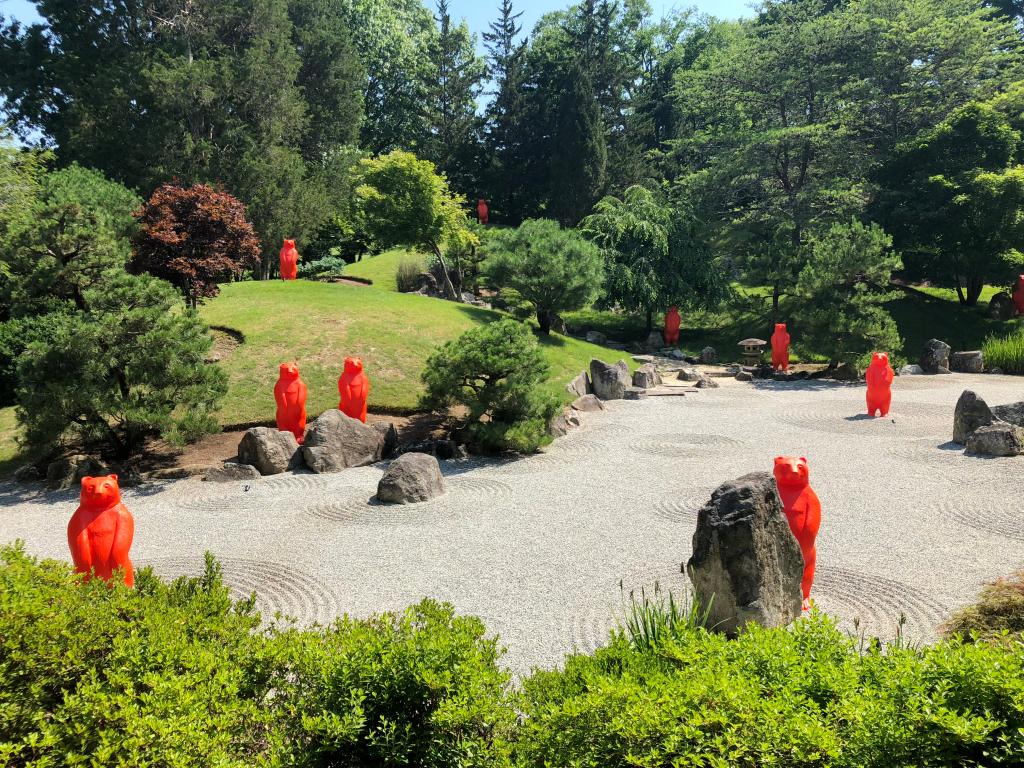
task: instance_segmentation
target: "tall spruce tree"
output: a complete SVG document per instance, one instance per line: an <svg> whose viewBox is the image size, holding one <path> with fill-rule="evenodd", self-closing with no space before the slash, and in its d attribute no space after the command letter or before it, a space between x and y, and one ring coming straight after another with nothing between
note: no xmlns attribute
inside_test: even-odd
<svg viewBox="0 0 1024 768"><path fill-rule="evenodd" d="M580 64L576 63L566 73L554 136L551 169L551 210L564 226L574 226L586 215L605 189L607 166L607 150L599 106L593 92L589 76Z"/></svg>
<svg viewBox="0 0 1024 768"><path fill-rule="evenodd" d="M429 134L421 154L434 162L440 172L447 176L452 187L459 192L468 193L475 184L474 161L480 121L476 113L477 101L486 72L486 64L475 52L475 41L465 21L453 25L447 0L438 0L436 21L438 25L438 35L431 49L433 80L429 89L427 116Z"/></svg>

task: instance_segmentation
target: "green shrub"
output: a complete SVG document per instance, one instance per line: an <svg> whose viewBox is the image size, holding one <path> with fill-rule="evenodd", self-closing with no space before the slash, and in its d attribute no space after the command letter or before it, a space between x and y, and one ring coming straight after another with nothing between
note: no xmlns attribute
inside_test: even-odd
<svg viewBox="0 0 1024 768"><path fill-rule="evenodd" d="M542 391L549 367L535 338L524 326L510 318L474 328L440 347L428 358L422 378L426 388L422 404L436 411L447 412L451 406L462 405L469 411L466 421L470 441L480 450L530 452L551 441L546 426L558 407L558 402Z"/></svg>
<svg viewBox="0 0 1024 768"><path fill-rule="evenodd" d="M929 648L873 648L862 654L829 619L816 613L785 630L754 628L732 641L694 627L666 633L651 650L637 651L626 635L617 636L608 648L567 660L564 671L540 672L525 681L521 706L525 717L516 750L520 766L733 766L753 768L764 766L969 766L1018 764L1024 749L1024 655L1021 650L954 640Z"/></svg>
<svg viewBox="0 0 1024 768"><path fill-rule="evenodd" d="M1024 375L1024 330L1019 330L1002 337L992 336L986 339L983 346L986 368L1000 368L1006 374Z"/></svg>
<svg viewBox="0 0 1024 768"><path fill-rule="evenodd" d="M396 281L397 291L405 293L417 290L419 283L419 275L425 271L425 266L422 260L412 257L404 258L400 261L396 270Z"/></svg>
<svg viewBox="0 0 1024 768"><path fill-rule="evenodd" d="M508 700L508 677L496 667L500 651L478 619L455 617L453 607L425 601L402 612L362 620L342 619L330 628L302 630L287 626L262 629L251 600L233 602L211 557L203 577L164 584L147 569L139 570L134 591L98 581L83 584L64 562L34 560L17 547L0 548L0 764L14 768L31 765L216 766L310 766L446 768L507 765L507 747L516 716Z"/></svg>
<svg viewBox="0 0 1024 768"><path fill-rule="evenodd" d="M304 259L299 262L297 269L297 276L301 278L311 278L340 277L348 263L345 259L339 256L325 256L315 261L308 261Z"/></svg>
<svg viewBox="0 0 1024 768"><path fill-rule="evenodd" d="M950 619L945 628L948 634L967 636L976 635L984 639L1024 639L1024 569L1008 577L999 579L985 586L975 602L961 609Z"/></svg>

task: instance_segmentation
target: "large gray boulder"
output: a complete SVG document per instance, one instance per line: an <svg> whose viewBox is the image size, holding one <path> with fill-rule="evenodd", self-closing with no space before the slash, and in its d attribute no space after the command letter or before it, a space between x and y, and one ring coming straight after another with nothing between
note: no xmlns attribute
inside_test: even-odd
<svg viewBox="0 0 1024 768"><path fill-rule="evenodd" d="M979 374L984 371L984 357L983 352L979 350L973 351L962 351L953 353L950 358L950 367L952 371Z"/></svg>
<svg viewBox="0 0 1024 768"><path fill-rule="evenodd" d="M372 426L378 433L381 441L380 454L380 458L387 459L392 457L397 449L399 440L398 433L393 423L387 422L375 422Z"/></svg>
<svg viewBox="0 0 1024 768"><path fill-rule="evenodd" d="M978 427L967 439L966 448L966 453L987 456L1018 456L1024 454L1024 429L1015 425L1002 422L996 422L990 425Z"/></svg>
<svg viewBox="0 0 1024 768"><path fill-rule="evenodd" d="M920 361L920 365L925 374L949 373L949 359L951 347L943 341L936 339L929 339L925 344Z"/></svg>
<svg viewBox="0 0 1024 768"><path fill-rule="evenodd" d="M433 456L423 453L406 453L394 460L384 473L378 484L377 496L379 500L386 503L403 504L422 502L441 495L445 492L444 482L437 459Z"/></svg>
<svg viewBox="0 0 1024 768"><path fill-rule="evenodd" d="M966 444L970 435L980 427L992 424L996 419L984 400L971 390L964 390L956 404L954 414L953 435L952 439L954 443Z"/></svg>
<svg viewBox="0 0 1024 768"><path fill-rule="evenodd" d="M46 471L46 484L50 489L59 490L65 490L79 486L83 477L105 475L109 473L109 469L101 460L82 454L75 454L62 457L48 464Z"/></svg>
<svg viewBox="0 0 1024 768"><path fill-rule="evenodd" d="M353 467L368 465L380 460L383 449L383 435L376 429L348 416L335 408L321 414L307 429L302 450L302 454L308 467L317 473L334 472Z"/></svg>
<svg viewBox="0 0 1024 768"><path fill-rule="evenodd" d="M1024 401L1012 403L1003 405L993 406L991 410L994 417L999 420L1024 428Z"/></svg>
<svg viewBox="0 0 1024 768"><path fill-rule="evenodd" d="M662 332L657 330L652 330L648 335L645 345L649 350L660 350L665 344Z"/></svg>
<svg viewBox="0 0 1024 768"><path fill-rule="evenodd" d="M1016 308L1011 295L1004 291L995 294L990 300L987 309L987 313L990 318L1001 320L1008 320L1014 317L1016 312Z"/></svg>
<svg viewBox="0 0 1024 768"><path fill-rule="evenodd" d="M770 473L759 471L725 483L713 492L711 499L698 513L697 527L693 537L693 554L686 565L701 611L707 611L706 628L733 636L748 623L753 621L767 627L786 626L801 615L802 603L801 583L804 565L802 553L784 515L774 479Z"/></svg>
<svg viewBox="0 0 1024 768"><path fill-rule="evenodd" d="M633 372L632 381L632 386L644 389L648 389L656 387L662 384L662 378L653 363L646 363Z"/></svg>
<svg viewBox="0 0 1024 768"><path fill-rule="evenodd" d="M590 374L593 391L600 399L605 400L623 399L625 390L632 385L627 363L623 359L612 365L597 359L592 359L590 365Z"/></svg>
<svg viewBox="0 0 1024 768"><path fill-rule="evenodd" d="M255 427L246 431L241 440L237 451L239 463L254 466L261 475L274 475L301 466L302 458L294 433L267 427Z"/></svg>

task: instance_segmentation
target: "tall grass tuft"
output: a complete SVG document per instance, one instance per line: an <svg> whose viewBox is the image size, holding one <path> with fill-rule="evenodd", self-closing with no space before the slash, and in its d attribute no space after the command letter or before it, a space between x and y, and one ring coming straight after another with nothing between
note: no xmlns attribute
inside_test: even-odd
<svg viewBox="0 0 1024 768"><path fill-rule="evenodd" d="M630 590L628 606L624 606L624 617L620 627L636 650L648 651L657 647L666 639L679 636L685 632L706 626L710 605L703 607L688 593L684 599L678 601L671 591L663 594L657 582L650 597L642 587L639 596ZM620 590L624 589L620 581Z"/></svg>
<svg viewBox="0 0 1024 768"><path fill-rule="evenodd" d="M990 336L984 343L983 350L986 367L993 368L999 367L1006 374L1024 375L1024 328L1003 337Z"/></svg>
<svg viewBox="0 0 1024 768"><path fill-rule="evenodd" d="M422 260L409 257L402 260L398 265L396 272L396 285L399 292L406 293L417 290L419 282L419 275L425 271L425 266Z"/></svg>

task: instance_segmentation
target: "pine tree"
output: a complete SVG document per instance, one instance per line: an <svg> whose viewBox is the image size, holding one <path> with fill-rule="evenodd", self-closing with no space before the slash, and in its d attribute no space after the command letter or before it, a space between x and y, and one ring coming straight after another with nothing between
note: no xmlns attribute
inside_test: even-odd
<svg viewBox="0 0 1024 768"><path fill-rule="evenodd" d="M473 146L479 121L476 112L476 99L482 89L482 81L486 73L485 63L476 55L474 41L465 22L453 24L446 0L438 0L438 13L436 20L440 31L431 52L434 79L429 100L428 120L430 134L422 155L435 162L438 170L446 175L456 190L465 192L466 186L473 183L467 164L472 165Z"/></svg>
<svg viewBox="0 0 1024 768"><path fill-rule="evenodd" d="M594 96L589 76L578 63L569 69L565 79L555 132L551 173L551 194L550 205L555 216L566 226L574 226L588 213L605 188L607 165L607 151L599 106Z"/></svg>

